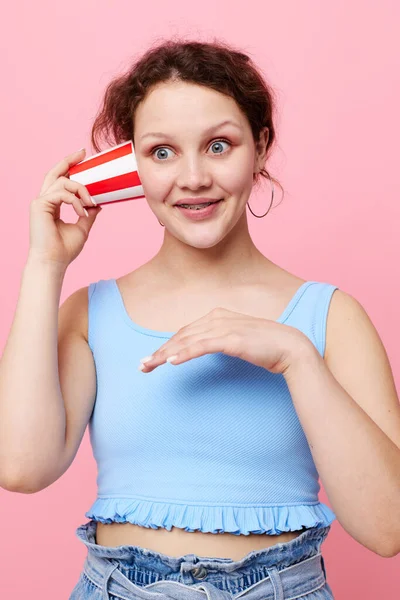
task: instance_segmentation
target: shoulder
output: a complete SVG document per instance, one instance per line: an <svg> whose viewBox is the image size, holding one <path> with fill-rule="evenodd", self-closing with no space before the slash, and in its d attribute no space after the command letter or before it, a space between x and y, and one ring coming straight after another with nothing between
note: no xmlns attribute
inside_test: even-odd
<svg viewBox="0 0 400 600"><path fill-rule="evenodd" d="M89 285L77 289L64 300L59 309L59 333L68 332L77 334L83 338L88 343L88 331L89 293ZM118 279L118 285L127 286L128 289L137 287L137 282L135 278L139 274L139 270L124 275Z"/></svg>
<svg viewBox="0 0 400 600"><path fill-rule="evenodd" d="M339 352L343 358L347 352L355 350L357 348L361 351L360 344L368 344L370 348L381 349L382 343L378 333L367 312L361 303L353 296L337 288L332 295L328 312L326 328L326 345L324 358L328 364L336 360Z"/></svg>
<svg viewBox="0 0 400 600"><path fill-rule="evenodd" d="M327 341L325 359L328 367L335 378L352 399L356 402L400 449L400 407L396 387L390 362L384 345L376 329L364 308L358 300L346 293L336 290L332 297L327 322Z"/></svg>

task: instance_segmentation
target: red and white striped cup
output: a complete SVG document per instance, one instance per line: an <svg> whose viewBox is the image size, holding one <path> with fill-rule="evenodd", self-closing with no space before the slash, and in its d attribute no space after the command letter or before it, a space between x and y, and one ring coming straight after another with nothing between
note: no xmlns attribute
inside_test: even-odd
<svg viewBox="0 0 400 600"><path fill-rule="evenodd" d="M71 167L68 173L70 180L83 184L98 205L137 199L145 197L137 169L137 164L132 141L130 140L89 157Z"/></svg>

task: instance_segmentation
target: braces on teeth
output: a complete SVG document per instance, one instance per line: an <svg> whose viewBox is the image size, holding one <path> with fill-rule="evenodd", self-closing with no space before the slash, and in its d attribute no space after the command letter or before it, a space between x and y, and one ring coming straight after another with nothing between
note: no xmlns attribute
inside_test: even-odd
<svg viewBox="0 0 400 600"><path fill-rule="evenodd" d="M194 210L199 210L212 204L211 202L209 203L200 204L194 205L182 204L178 205L184 208L188 208Z"/></svg>

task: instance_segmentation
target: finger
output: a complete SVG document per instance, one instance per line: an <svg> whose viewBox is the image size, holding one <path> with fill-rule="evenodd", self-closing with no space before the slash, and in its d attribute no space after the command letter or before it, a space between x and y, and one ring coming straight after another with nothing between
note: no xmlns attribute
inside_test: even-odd
<svg viewBox="0 0 400 600"><path fill-rule="evenodd" d="M205 337L211 333L212 329L209 323L202 323L187 329L184 328L175 334L166 342L155 351L152 356L156 358L160 355L169 355L171 351L171 348L187 343L195 336L201 337Z"/></svg>
<svg viewBox="0 0 400 600"><path fill-rule="evenodd" d="M155 351L152 355L140 360L141 364L146 364L146 373L149 366L154 367L164 363L167 357L174 353L174 349L182 345L187 344L194 339L201 339L205 337L220 337L233 335L233 332L238 330L239 326L247 324L249 318L254 320L254 318L240 313L236 313L223 309L217 309L213 310L204 316L182 328L176 333L164 344ZM139 366L140 370L144 369Z"/></svg>
<svg viewBox="0 0 400 600"><path fill-rule="evenodd" d="M37 206L43 211L43 206L48 209L47 212L50 212L54 216L59 213L61 203L69 204L72 205L78 216L87 217L82 201L78 197L64 189L61 189L54 192L42 196L31 203L33 211Z"/></svg>
<svg viewBox="0 0 400 600"><path fill-rule="evenodd" d="M219 315L222 311L229 312L224 309L215 308L217 309L213 309L204 315L193 321L180 328L174 335L172 339L176 338L177 336L191 332L197 328L201 328L206 324L213 321L215 322Z"/></svg>
<svg viewBox="0 0 400 600"><path fill-rule="evenodd" d="M51 185L48 189L46 193L47 196L52 195L60 190L66 190L74 194L80 200L83 208L97 206L95 202L91 197L86 187L82 184L70 180L66 177L63 176L58 178L56 182Z"/></svg>
<svg viewBox="0 0 400 600"><path fill-rule="evenodd" d="M177 346L181 338L179 338L177 333L166 343L155 351L152 355L144 357L140 359L139 370L144 370L147 372L151 370L164 363L169 355L174 351L170 350Z"/></svg>
<svg viewBox="0 0 400 600"><path fill-rule="evenodd" d="M181 328L173 337L183 334L196 332L197 329L203 327L206 325L214 327L217 327L235 319L236 322L248 320L250 318L255 318L248 315L233 311L220 307L216 307L203 316L188 324Z"/></svg>
<svg viewBox="0 0 400 600"><path fill-rule="evenodd" d="M248 320L249 317L240 313L235 313L221 308L211 309L209 313L182 327L164 344L159 349L159 350L165 347L166 345L181 339L182 337L202 332L200 331L207 332L213 329L217 329L219 325L225 325L229 320L234 318L238 320Z"/></svg>
<svg viewBox="0 0 400 600"><path fill-rule="evenodd" d="M241 337L237 333L231 332L228 334L204 338L202 339L194 340L189 344L177 350L173 355L169 356L166 360L172 364L180 364L189 360L208 354L221 353L232 356L239 356L240 354Z"/></svg>
<svg viewBox="0 0 400 600"><path fill-rule="evenodd" d="M84 216L85 217L79 216L78 220L75 224L81 228L85 233L87 235L88 235L97 217L97 216L102 209L102 206L92 207L93 208L88 207L87 211L89 216L88 217Z"/></svg>
<svg viewBox="0 0 400 600"><path fill-rule="evenodd" d="M54 183L60 176L67 174L71 166L72 166L83 160L86 152L87 151L83 148L65 157L52 168L48 172L45 176L43 182L41 190L39 195L41 195L47 191L48 187Z"/></svg>
<svg viewBox="0 0 400 600"><path fill-rule="evenodd" d="M255 318L240 313L236 313L222 309L226 314L223 316L213 316L214 311L183 327L164 343L152 356L155 356L166 348L169 348L171 344L178 343L184 340L188 336L200 334L209 334L212 332L214 337L217 335L224 335L229 333L248 323L249 319L253 321ZM221 309L215 309L219 311Z"/></svg>
<svg viewBox="0 0 400 600"><path fill-rule="evenodd" d="M174 349L178 348L190 343L191 340L203 338L211 334L211 328L204 329L205 325L202 324L196 327L196 331L192 331L191 333L184 332L185 327L177 333L164 344L157 349L152 355L140 359L140 363L148 366L151 361L151 366L155 368L166 361L166 358L174 353Z"/></svg>
<svg viewBox="0 0 400 600"><path fill-rule="evenodd" d="M58 178L56 182L47 190L47 195L51 192L53 188L62 187L70 192L74 194L78 194L81 199L84 206L88 206L92 207L97 205L90 194L86 186L76 181L72 181L67 177L61 177Z"/></svg>
<svg viewBox="0 0 400 600"><path fill-rule="evenodd" d="M88 189L83 184L73 181L66 177L61 177L56 181L61 181L64 187L69 191L75 194L78 194L81 199L84 206L88 207L98 206L94 200L89 193Z"/></svg>
<svg viewBox="0 0 400 600"><path fill-rule="evenodd" d="M146 372L150 372L165 362L169 362L175 365L209 353L224 352L227 345L227 336L209 336L207 337L203 335L191 336L186 339L185 343L171 345L167 351L160 352L155 353L149 360L139 366L139 370Z"/></svg>

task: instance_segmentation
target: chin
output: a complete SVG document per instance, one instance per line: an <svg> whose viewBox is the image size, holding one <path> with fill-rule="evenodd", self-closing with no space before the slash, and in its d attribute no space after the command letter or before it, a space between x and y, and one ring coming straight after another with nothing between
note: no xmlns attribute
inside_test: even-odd
<svg viewBox="0 0 400 600"><path fill-rule="evenodd" d="M221 240L220 238L216 239L214 238L211 240L192 240L194 239L187 240L183 240L186 244L194 248L201 249L206 249L211 248L217 245Z"/></svg>
<svg viewBox="0 0 400 600"><path fill-rule="evenodd" d="M178 240L193 248L204 249L211 248L221 243L237 225L240 220L236 215L232 215L231 219L227 218L225 214L225 218L213 219L206 221L195 223L190 223L186 226L180 223L171 223L170 229L167 224L170 234Z"/></svg>
<svg viewBox="0 0 400 600"><path fill-rule="evenodd" d="M224 237L223 235L211 234L202 234L195 235L189 236L179 236L180 240L189 246L199 249L204 249L211 248L219 244Z"/></svg>

